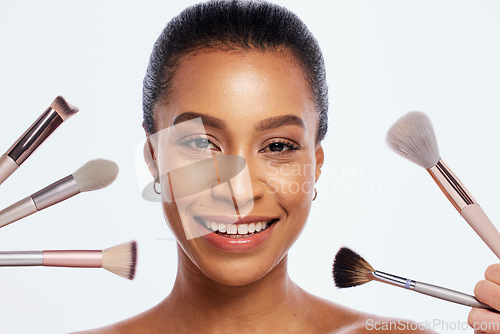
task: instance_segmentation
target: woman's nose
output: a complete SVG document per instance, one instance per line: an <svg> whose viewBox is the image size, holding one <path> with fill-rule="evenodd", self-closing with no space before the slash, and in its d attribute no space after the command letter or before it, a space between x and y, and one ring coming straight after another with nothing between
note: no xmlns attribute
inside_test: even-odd
<svg viewBox="0 0 500 334"><path fill-rule="evenodd" d="M236 210L239 211L242 215L250 212L254 205L255 200L259 199L263 195L264 187L258 173L258 166L251 160L242 158L245 163L244 167L234 177L228 178L227 182L222 183L212 188L212 195L216 198L233 204ZM225 167L223 163L218 163L219 173L224 173L226 167Z"/></svg>

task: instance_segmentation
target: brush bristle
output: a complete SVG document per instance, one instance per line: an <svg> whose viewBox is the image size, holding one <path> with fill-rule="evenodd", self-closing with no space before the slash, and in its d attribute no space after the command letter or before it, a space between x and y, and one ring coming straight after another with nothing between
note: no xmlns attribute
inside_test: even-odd
<svg viewBox="0 0 500 334"><path fill-rule="evenodd" d="M399 119L389 130L387 134L387 142L391 148L395 149L395 152L426 169L428 169L436 165L440 158L437 142L432 125L426 114L418 111L414 111L408 113Z"/></svg>
<svg viewBox="0 0 500 334"><path fill-rule="evenodd" d="M367 273L376 271L367 261L354 251L346 247L342 247L336 254L333 266L333 276L335 284L338 288L345 288L357 286L364 284L370 281L366 276Z"/></svg>
<svg viewBox="0 0 500 334"><path fill-rule="evenodd" d="M135 276L137 261L137 245L136 241L131 241L103 250L103 262L102 267L107 270L115 274L128 279L132 280Z"/></svg>
<svg viewBox="0 0 500 334"><path fill-rule="evenodd" d="M113 161L102 159L96 159L88 162L72 174L81 192L91 191L104 188L110 185L117 177L119 170L118 165Z"/></svg>
<svg viewBox="0 0 500 334"><path fill-rule="evenodd" d="M61 96L57 96L54 100L51 105L51 108L55 110L59 115L62 119L64 121L65 121L72 116L78 112L79 110L78 108L70 104Z"/></svg>

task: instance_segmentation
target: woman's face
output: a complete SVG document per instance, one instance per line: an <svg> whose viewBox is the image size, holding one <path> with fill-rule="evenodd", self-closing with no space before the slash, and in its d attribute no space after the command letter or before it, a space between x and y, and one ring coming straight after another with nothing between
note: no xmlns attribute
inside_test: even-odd
<svg viewBox="0 0 500 334"><path fill-rule="evenodd" d="M232 52L220 50L210 50L185 57L175 74L167 103L160 104L156 109L158 129L171 128L169 138L159 137L153 144L163 194L169 192L171 186L168 181L167 172L197 161L211 159L213 155L233 155L246 159L246 167L241 174L230 181L182 198L162 202L165 216L183 251L204 275L222 284L234 286L248 284L264 276L283 259L303 228L311 207L314 183L319 176L324 151L315 142L319 117L311 100L309 88L300 67L289 57L274 52ZM182 182L188 187L199 175L195 171L192 178L186 176L177 187L182 189ZM188 125L194 117L201 117L204 126ZM224 169L222 164L216 168Z"/></svg>

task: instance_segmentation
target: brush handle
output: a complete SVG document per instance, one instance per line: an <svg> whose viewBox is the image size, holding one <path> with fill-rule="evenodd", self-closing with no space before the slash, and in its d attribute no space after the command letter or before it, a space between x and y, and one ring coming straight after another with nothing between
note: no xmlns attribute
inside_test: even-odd
<svg viewBox="0 0 500 334"><path fill-rule="evenodd" d="M500 313L500 312L483 303L479 302L474 296L466 294L453 290L442 287L421 282L379 271L376 271L367 273L370 275L369 279L415 291L429 296L452 302L472 307L480 308L489 310L493 312Z"/></svg>
<svg viewBox="0 0 500 334"><path fill-rule="evenodd" d="M4 154L0 156L0 185L11 175L18 169L18 166L8 155Z"/></svg>
<svg viewBox="0 0 500 334"><path fill-rule="evenodd" d="M461 215L481 238L500 260L500 234L482 209L478 204L471 204L462 209Z"/></svg>
<svg viewBox="0 0 500 334"><path fill-rule="evenodd" d="M63 267L97 268L102 268L103 254L102 250L46 250L44 251L30 251L8 252L0 252L0 267L7 266L40 266Z"/></svg>
<svg viewBox="0 0 500 334"><path fill-rule="evenodd" d="M39 211L68 199L80 193L80 190L75 180L72 175L70 175L58 181L57 181L41 190L31 196L38 210Z"/></svg>
<svg viewBox="0 0 500 334"><path fill-rule="evenodd" d="M74 196L81 192L72 175L69 176L58 181L52 184L32 195L16 203L1 211L0 212L0 228L58 203Z"/></svg>
<svg viewBox="0 0 500 334"><path fill-rule="evenodd" d="M444 162L440 159L436 165L427 170L443 192L457 210L473 229L500 260L500 234L481 208L476 202L470 193L458 178Z"/></svg>
<svg viewBox="0 0 500 334"><path fill-rule="evenodd" d="M59 126L63 121L61 117L53 107L49 107L25 132L12 146L6 153L8 156L20 166Z"/></svg>
<svg viewBox="0 0 500 334"><path fill-rule="evenodd" d="M0 228L21 219L34 213L38 211L36 206L31 197L28 197L8 207L0 212Z"/></svg>
<svg viewBox="0 0 500 334"><path fill-rule="evenodd" d="M0 252L0 267L7 266L41 266L43 263L43 255L42 251L23 251L19 252Z"/></svg>
<svg viewBox="0 0 500 334"><path fill-rule="evenodd" d="M102 250L44 250L43 253L43 266L60 267L68 267L91 268L101 268L103 260L103 254Z"/></svg>
<svg viewBox="0 0 500 334"><path fill-rule="evenodd" d="M414 291L433 297L452 302L472 307L486 309L493 312L500 313L500 312L485 304L478 301L474 296L466 294L453 290L421 282L415 281Z"/></svg>

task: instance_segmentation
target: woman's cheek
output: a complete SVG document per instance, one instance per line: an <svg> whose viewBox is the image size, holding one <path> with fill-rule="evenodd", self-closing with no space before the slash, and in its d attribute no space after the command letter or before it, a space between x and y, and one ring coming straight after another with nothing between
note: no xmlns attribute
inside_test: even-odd
<svg viewBox="0 0 500 334"><path fill-rule="evenodd" d="M310 201L312 200L314 185L314 174L310 171L314 169L306 164L301 164L296 163L279 166L279 168L274 168L274 173L269 173L268 184L271 192L275 194L281 205L289 212L293 212L295 208L302 208L310 205Z"/></svg>
<svg viewBox="0 0 500 334"><path fill-rule="evenodd" d="M180 216L176 204L172 202L163 201L162 203L164 216L168 225L170 229L174 234L180 241L179 237L184 236L184 231L181 223L180 222Z"/></svg>

